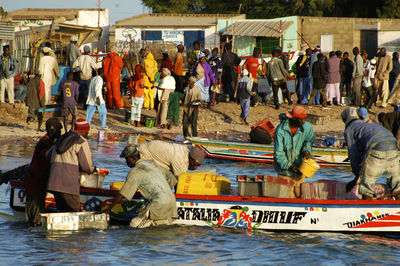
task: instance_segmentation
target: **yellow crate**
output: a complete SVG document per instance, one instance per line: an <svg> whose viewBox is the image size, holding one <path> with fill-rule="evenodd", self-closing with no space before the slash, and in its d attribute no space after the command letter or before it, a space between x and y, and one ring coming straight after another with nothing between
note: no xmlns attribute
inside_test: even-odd
<svg viewBox="0 0 400 266"><path fill-rule="evenodd" d="M124 181L119 181L117 182L112 182L110 185L110 189L113 190L119 190L117 191L121 190L121 189L125 183Z"/></svg>
<svg viewBox="0 0 400 266"><path fill-rule="evenodd" d="M194 172L190 173L184 173L179 176L178 179L177 189L176 194L203 195L219 195L223 192L230 192L230 187L231 181L224 177L220 175L216 175L198 172Z"/></svg>

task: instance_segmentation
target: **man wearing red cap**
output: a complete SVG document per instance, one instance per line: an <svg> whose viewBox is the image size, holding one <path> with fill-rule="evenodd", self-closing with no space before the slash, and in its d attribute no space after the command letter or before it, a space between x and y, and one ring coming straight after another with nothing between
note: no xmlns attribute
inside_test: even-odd
<svg viewBox="0 0 400 266"><path fill-rule="evenodd" d="M302 162L303 158L309 158L312 150L312 146L315 140L312 125L308 122L305 121L307 114L306 110L300 106L295 106L292 111L286 112L286 114L280 114L280 118L281 122L276 129L274 139L274 165L275 169L278 173L278 176L286 176L296 181L294 192L295 197L300 197L300 184L305 182L305 179L299 169Z"/></svg>
<svg viewBox="0 0 400 266"><path fill-rule="evenodd" d="M90 127L86 120L82 119L78 119L75 124L74 131L70 131L60 137L47 153L47 155L50 159L50 172L47 190L54 194L57 210L64 212L78 212L81 210L80 193L80 171L91 174L96 170L93 164L91 151L87 139Z"/></svg>

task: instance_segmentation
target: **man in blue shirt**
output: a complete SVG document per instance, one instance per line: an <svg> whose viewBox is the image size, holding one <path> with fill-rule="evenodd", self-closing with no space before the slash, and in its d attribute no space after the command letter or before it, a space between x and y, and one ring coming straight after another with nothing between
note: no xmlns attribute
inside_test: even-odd
<svg viewBox="0 0 400 266"><path fill-rule="evenodd" d="M377 124L365 123L359 119L356 108L351 107L344 110L341 115L343 121L346 125L344 135L348 148L348 154L355 179L348 184L347 190L350 190L356 183L359 184L359 192L363 197L363 199L371 199L376 196L374 189L375 182L385 173L387 178L387 183L391 188L392 192L400 191L400 170L398 153L397 142L391 132ZM395 199L400 199L399 193Z"/></svg>

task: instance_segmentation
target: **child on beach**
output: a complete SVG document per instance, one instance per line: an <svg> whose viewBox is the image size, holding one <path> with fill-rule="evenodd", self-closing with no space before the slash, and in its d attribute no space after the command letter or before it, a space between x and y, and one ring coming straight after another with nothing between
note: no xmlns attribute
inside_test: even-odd
<svg viewBox="0 0 400 266"><path fill-rule="evenodd" d="M144 99L144 79L142 73L142 66L138 64L138 65L135 66L134 75L131 77L129 85L129 89L130 91L132 104L131 105L131 124L135 126L140 127L141 111L143 105Z"/></svg>
<svg viewBox="0 0 400 266"><path fill-rule="evenodd" d="M68 72L67 77L67 81L62 82L59 89L59 94L62 100L62 104L61 115L64 119L63 124L64 122L64 129L66 133L67 131L67 125L69 114L71 114L72 118L71 128L75 124L76 118L76 109L79 93L79 84L75 81L73 79L74 72Z"/></svg>

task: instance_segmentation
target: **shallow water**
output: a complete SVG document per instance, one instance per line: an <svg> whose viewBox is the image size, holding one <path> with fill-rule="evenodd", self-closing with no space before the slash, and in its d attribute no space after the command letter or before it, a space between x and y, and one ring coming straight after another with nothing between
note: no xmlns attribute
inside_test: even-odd
<svg viewBox="0 0 400 266"><path fill-rule="evenodd" d="M132 229L128 227L114 227L110 229L50 234L33 232L22 223L10 221L0 217L0 265L19 264L135 264L184 264L193 263L234 264L311 264L337 265L358 263L379 264L400 264L400 239L362 234L271 232L260 231L250 232L234 229L182 226L175 226L146 229ZM119 142L105 142L99 145L93 139L90 143L93 151L93 158L97 167L109 168L112 172L106 178L104 187L108 187L111 182L123 180L129 170L124 161L119 158L119 153L126 144L126 140ZM29 162L34 148L34 144L24 143L0 146L0 170L11 169L19 165ZM264 164L235 163L231 164L213 164L201 166L205 169L216 169L218 173L234 181L237 174L274 174L273 167ZM349 169L322 168L313 179L339 178L348 181L353 179ZM0 190L0 212L11 214L8 204L9 196L6 185L1 185Z"/></svg>

